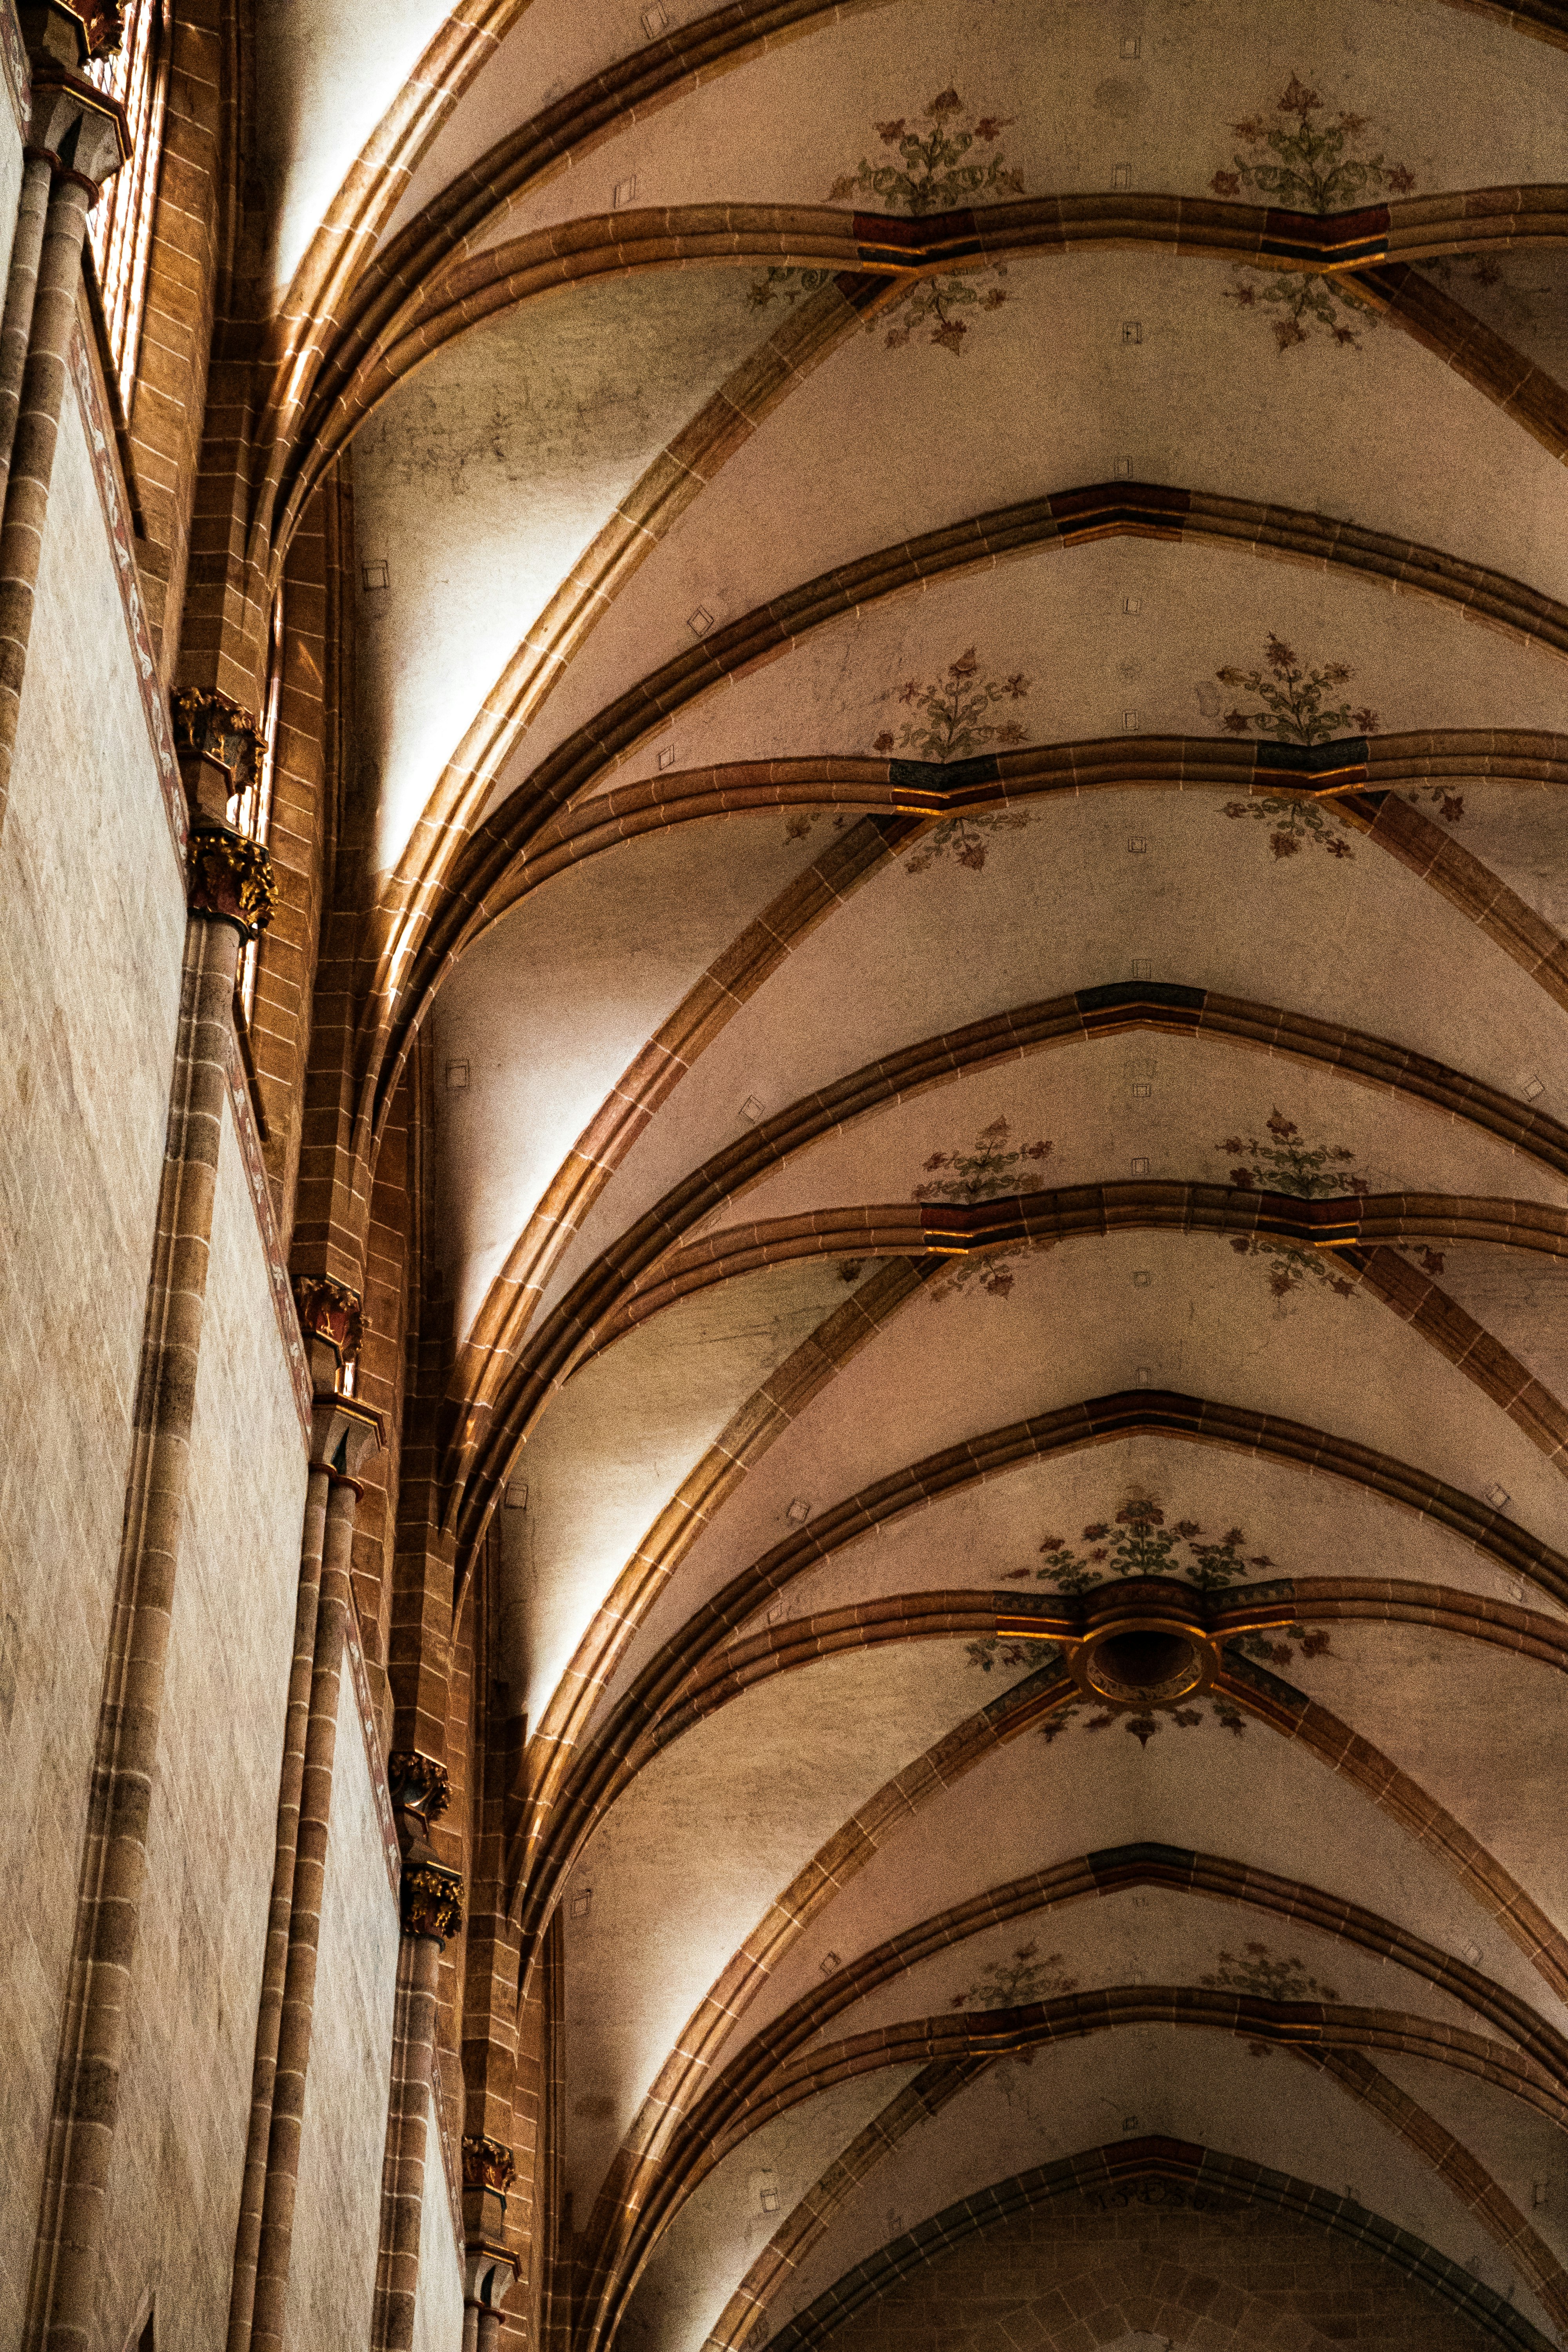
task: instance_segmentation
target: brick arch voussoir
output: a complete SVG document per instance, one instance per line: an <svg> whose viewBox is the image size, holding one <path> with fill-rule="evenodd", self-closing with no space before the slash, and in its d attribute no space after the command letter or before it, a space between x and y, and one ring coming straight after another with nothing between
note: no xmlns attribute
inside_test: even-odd
<svg viewBox="0 0 1568 2352"><path fill-rule="evenodd" d="M1091 2148L987 2186L917 2225L847 2272L769 2339L776 2352L816 2352L849 2317L902 2282L919 2276L933 2260L972 2237L1038 2210L1063 2195L1087 2195L1100 2207L1131 2205L1144 2184L1169 2184L1198 2200L1274 2210L1349 2240L1362 2252L1370 2251L1435 2292L1487 2336L1521 2352L1545 2352L1546 2340L1532 2325L1469 2273L1401 2227L1360 2206L1351 2196L1196 2144L1152 2136ZM1267 2333L1250 2340L1268 2345ZM1316 2352L1308 2336L1303 2352Z"/></svg>

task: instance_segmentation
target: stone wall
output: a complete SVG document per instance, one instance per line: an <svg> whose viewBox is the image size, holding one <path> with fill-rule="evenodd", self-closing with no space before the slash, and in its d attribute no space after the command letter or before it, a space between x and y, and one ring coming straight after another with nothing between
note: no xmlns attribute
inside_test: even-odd
<svg viewBox="0 0 1568 2352"><path fill-rule="evenodd" d="M310 2057L305 2096L286 2336L290 2343L368 2344L374 2284L399 1934L398 1914L383 1856L382 1835L351 1675L345 1670L342 1683Z"/></svg>
<svg viewBox="0 0 1568 2352"><path fill-rule="evenodd" d="M222 2343L226 2328L269 1888L276 1844L279 1765L296 1601L307 1454L238 1141L225 1116L184 1525L174 1600L155 1797L149 1834L149 1886L132 1983L132 2026L110 2181L100 2301L103 2343L122 2343L150 2291L157 2294L161 2345ZM350 1719L349 1744L360 1748L358 1726Z"/></svg>
<svg viewBox="0 0 1568 2352"><path fill-rule="evenodd" d="M8 2021L6 2063L0 2072L0 2340L16 2342L34 2234L131 1449L132 1418L167 1117L185 919L183 877L164 808L81 417L68 394L57 460L8 810L0 844L0 994L6 1047L0 1071L0 1256L6 1346L0 1365L0 1503L6 1556L0 1592L0 1744L8 1795L0 1832L5 1884L28 1889L16 1933L0 1942L0 1997Z"/></svg>

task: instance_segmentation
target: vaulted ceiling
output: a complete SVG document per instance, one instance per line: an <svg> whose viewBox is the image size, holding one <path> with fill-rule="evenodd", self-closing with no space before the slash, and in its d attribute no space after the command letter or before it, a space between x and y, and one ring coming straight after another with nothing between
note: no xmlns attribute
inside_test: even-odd
<svg viewBox="0 0 1568 2352"><path fill-rule="evenodd" d="M272 478L280 517L348 449L357 530L358 761L379 923L372 1096L422 1026L435 1043L441 1275L455 1317L446 1494L461 1559L500 1545L500 1674L528 1714L531 1800L514 1887L531 1952L558 1916L580 2346L683 2352L820 2328L826 2295L960 2200L1042 2167L1163 2138L1312 2183L1468 2273L1476 2308L1568 2343L1568 1889L1557 1799L1568 1757L1568 39L1557 11L1405 0L670 0L347 10L289 0L268 53L281 394Z"/></svg>

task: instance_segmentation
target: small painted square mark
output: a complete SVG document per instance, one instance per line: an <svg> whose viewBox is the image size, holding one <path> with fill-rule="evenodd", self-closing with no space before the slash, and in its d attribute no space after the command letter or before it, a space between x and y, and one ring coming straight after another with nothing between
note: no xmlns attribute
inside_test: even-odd
<svg viewBox="0 0 1568 2352"><path fill-rule="evenodd" d="M797 1526L805 1523L811 1514L812 1505L808 1498L797 1496L792 1500L786 1510L785 1517L790 1523Z"/></svg>
<svg viewBox="0 0 1568 2352"><path fill-rule="evenodd" d="M704 635L714 626L714 615L705 607L700 605L688 616L687 625L693 634L700 637Z"/></svg>
<svg viewBox="0 0 1568 2352"><path fill-rule="evenodd" d="M1141 344L1142 340L1142 323L1138 320L1127 320L1122 323L1121 341L1124 345Z"/></svg>
<svg viewBox="0 0 1568 2352"><path fill-rule="evenodd" d="M763 1117L763 1106L756 1097L751 1096L746 1098L741 1107L741 1115L754 1124Z"/></svg>
<svg viewBox="0 0 1568 2352"><path fill-rule="evenodd" d="M669 19L666 9L659 4L659 0L653 0L653 4L641 11L643 25L650 37L658 35L668 27Z"/></svg>
<svg viewBox="0 0 1568 2352"><path fill-rule="evenodd" d="M1141 37L1134 35L1122 37L1120 47L1120 55L1124 59L1138 59L1141 55Z"/></svg>
<svg viewBox="0 0 1568 2352"><path fill-rule="evenodd" d="M1147 851L1147 840L1145 836L1132 835L1128 838L1128 853L1133 855L1144 855Z"/></svg>
<svg viewBox="0 0 1568 2352"><path fill-rule="evenodd" d="M667 771L674 765L677 754L674 746L667 746L659 751L658 757L658 765L660 771Z"/></svg>
<svg viewBox="0 0 1568 2352"><path fill-rule="evenodd" d="M1131 1091L1134 1097L1145 1098L1152 1097L1152 1089L1151 1082L1146 1081L1133 1082Z"/></svg>
<svg viewBox="0 0 1568 2352"><path fill-rule="evenodd" d="M1130 1163L1131 1174L1135 1177L1147 1176L1150 1171L1150 1160L1146 1157L1132 1157Z"/></svg>
<svg viewBox="0 0 1568 2352"><path fill-rule="evenodd" d="M1138 1270L1133 1273L1132 1278L1133 1286L1139 1287L1152 1286L1152 1272L1145 1270Z"/></svg>
<svg viewBox="0 0 1568 2352"><path fill-rule="evenodd" d="M575 1891L571 1899L571 1916L575 1918L586 1917L590 1913L593 1898L593 1889L589 1886Z"/></svg>
<svg viewBox="0 0 1568 2352"><path fill-rule="evenodd" d="M523 1511L527 1509L529 1498L529 1486L526 1480L515 1479L509 1482L504 1490L504 1505L507 1509Z"/></svg>
<svg viewBox="0 0 1568 2352"><path fill-rule="evenodd" d="M1544 1090L1544 1085L1537 1074L1532 1071L1524 1074L1521 1080L1521 1093L1526 1100L1535 1100Z"/></svg>
<svg viewBox="0 0 1568 2352"><path fill-rule="evenodd" d="M1113 475L1115 478L1121 479L1131 478L1131 460L1130 456L1120 456L1115 458L1113 466Z"/></svg>
<svg viewBox="0 0 1568 2352"><path fill-rule="evenodd" d="M1140 717L1137 711L1129 709L1123 711L1123 732L1133 733L1140 731Z"/></svg>
<svg viewBox="0 0 1568 2352"><path fill-rule="evenodd" d="M1142 1388L1151 1387L1152 1381L1152 1367L1139 1366L1136 1370L1136 1385Z"/></svg>
<svg viewBox="0 0 1568 2352"><path fill-rule="evenodd" d="M1118 163L1113 168L1113 189L1131 189L1131 165L1127 163Z"/></svg>
<svg viewBox="0 0 1568 2352"><path fill-rule="evenodd" d="M1134 979L1152 979L1152 963L1151 960L1139 960L1135 959L1132 963L1131 975Z"/></svg>
<svg viewBox="0 0 1568 2352"><path fill-rule="evenodd" d="M1123 609L1129 615L1136 615L1142 613L1142 597L1131 596L1124 599Z"/></svg>
<svg viewBox="0 0 1568 2352"><path fill-rule="evenodd" d="M469 1065L467 1060L447 1062L446 1069L446 1080L448 1092L467 1090L469 1085Z"/></svg>
<svg viewBox="0 0 1568 2352"><path fill-rule="evenodd" d="M615 184L613 194L613 208L619 209L627 206L635 201L637 188L637 176L634 173Z"/></svg>
<svg viewBox="0 0 1568 2352"><path fill-rule="evenodd" d="M841 1964L839 1954L831 1950L825 1954L820 1965L820 1972L826 1976L835 1972Z"/></svg>
<svg viewBox="0 0 1568 2352"><path fill-rule="evenodd" d="M389 565L385 560L363 562L362 567L362 577L363 588L366 593L386 592L389 588Z"/></svg>
<svg viewBox="0 0 1568 2352"><path fill-rule="evenodd" d="M1502 1509L1508 1505L1511 1498L1509 1491L1500 1485L1495 1483L1485 1488L1485 1497L1495 1509Z"/></svg>

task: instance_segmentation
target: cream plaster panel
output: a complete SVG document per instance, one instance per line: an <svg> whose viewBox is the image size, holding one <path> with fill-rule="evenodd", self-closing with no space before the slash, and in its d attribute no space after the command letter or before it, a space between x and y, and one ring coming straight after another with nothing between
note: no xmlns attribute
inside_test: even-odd
<svg viewBox="0 0 1568 2352"><path fill-rule="evenodd" d="M1568 1694L1562 1673L1543 1663L1475 1645L1466 1653L1458 1690L1454 1643L1418 1627L1368 1625L1359 1632L1352 1654L1297 1660L1289 1678L1334 1712L1353 1717L1357 1728L1415 1779L1518 1877L1560 1928L1568 1925L1568 1862L1553 1817L1568 1746Z"/></svg>
<svg viewBox="0 0 1568 2352"><path fill-rule="evenodd" d="M1568 306L1564 300L1568 260L1556 249L1517 250L1502 257L1484 255L1436 259L1422 264L1422 274L1560 382L1568 380Z"/></svg>
<svg viewBox="0 0 1568 2352"><path fill-rule="evenodd" d="M463 2336L463 2255L455 2237L451 2205L434 2117L427 2126L426 2154L420 2221L420 2263L411 2352L458 2352Z"/></svg>
<svg viewBox="0 0 1568 2352"><path fill-rule="evenodd" d="M568 2182L583 2211L684 2021L769 1903L853 1810L970 1711L970 1678L960 1643L944 1642L829 1658L753 1688L679 1739L637 1777L592 1836L564 1893L567 2080L575 2086L566 2154Z"/></svg>
<svg viewBox="0 0 1568 2352"><path fill-rule="evenodd" d="M1261 665L1270 630L1295 647L1310 667L1343 659L1352 673L1337 702L1373 707L1381 732L1499 727L1562 730L1568 722L1568 669L1553 653L1466 621L1459 607L1404 593L1352 572L1261 557L1231 546L1121 538L1032 552L861 608L799 638L788 652L689 704L604 773L605 790L652 779L664 754L678 771L760 757L871 753L880 735L899 737L913 715L900 698L906 680L939 680L952 658L973 646L991 679L1024 674L1029 691L997 712L1037 743L1169 734L1213 738L1229 708L1258 709L1257 698L1219 681L1218 669ZM1548 888L1553 863L1541 849L1555 792L1465 784L1460 841L1504 846L1511 866ZM1204 791L1200 802L1221 806L1224 793Z"/></svg>
<svg viewBox="0 0 1568 2352"><path fill-rule="evenodd" d="M1185 1847L1307 1884L1361 1905L1485 1971L1563 2030L1568 2008L1462 1883L1347 1780L1255 1718L1237 1736L1218 1725L1205 1701L1202 1724L1185 1728L1168 1723L1143 1746L1122 1721L1091 1733L1083 1716L1052 1738L1026 1733L982 1760L915 1813L807 1926L742 2019L731 2050L820 1983L827 1953L847 1960L931 1915L1017 1878L1094 1851L1144 1841ZM1252 1906L1234 1906L1231 1934L1289 1949L1293 1927ZM1038 1923L1046 1951L1055 1949L1061 1912ZM1153 1893L1144 1888L1121 1896L1136 1916ZM975 1675L977 1706L996 1696L993 1683Z"/></svg>
<svg viewBox="0 0 1568 2352"><path fill-rule="evenodd" d="M262 0L256 27L258 92L255 118L269 205L271 249L268 257L275 299L282 294L351 168L388 108L396 100L426 46L448 20L447 0Z"/></svg>
<svg viewBox="0 0 1568 2352"><path fill-rule="evenodd" d="M514 1464L514 1475L527 1484L527 1510L503 1509L500 1653L515 1699L536 1725L597 1609L669 1497L767 1373L809 1335L843 1296L831 1265L817 1260L764 1274L758 1284L710 1289L673 1308L584 1368L560 1396Z"/></svg>
<svg viewBox="0 0 1568 2352"><path fill-rule="evenodd" d="M1080 1239L1012 1262L1017 1277L1009 1297L970 1289L911 1305L880 1329L750 1469L743 1486L691 1550L720 1550L725 1580L779 1539L781 1515L798 1496L823 1508L931 1454L1030 1416L1142 1385L1168 1389L1309 1423L1390 1454L1479 1497L1493 1482L1509 1490L1514 1519L1563 1548L1564 1493L1562 1477L1511 1421L1420 1335L1367 1292L1342 1297L1311 1282L1283 1299L1271 1295L1267 1260L1238 1257L1220 1236L1150 1234ZM700 1589L710 1572L707 1561L687 1573L689 1589Z"/></svg>
<svg viewBox="0 0 1568 2352"><path fill-rule="evenodd" d="M1239 1527L1250 1579L1337 1576L1413 1580L1499 1599L1561 1621L1565 1607L1436 1523L1342 1481L1243 1452L1142 1434L1018 1468L902 1515L801 1572L741 1629L742 1640L769 1623L802 1619L886 1594L953 1589L1039 1591L1044 1538L1059 1534L1082 1556L1091 1548L1080 1531L1088 1525L1105 1523L1133 1496L1157 1503L1168 1529L1183 1520L1195 1522L1206 1542ZM601 1706L606 1712L659 1649L738 1567L739 1501L728 1507L721 1536L687 1558L644 1622ZM750 1522L759 1555L795 1531L779 1511L771 1522ZM904 1311L920 1329L921 1316L942 1311L918 1296ZM805 1496L817 1513L834 1497ZM1352 1642L1353 1630L1342 1626L1332 1638ZM1173 1561L1189 1557L1178 1543Z"/></svg>
<svg viewBox="0 0 1568 2352"><path fill-rule="evenodd" d="M5 1040L0 1149L0 1513L7 1536L0 1582L0 1744L9 1793L0 1852L7 1885L28 1889L0 1962L6 2030L0 2101L0 2340L17 2341L38 2200L131 1446L131 1423L166 1124L185 911L85 438L68 393L61 425L0 862L0 1025ZM11 154L8 111L0 152Z"/></svg>
<svg viewBox="0 0 1568 2352"><path fill-rule="evenodd" d="M1559 933L1568 933L1568 794L1553 790L1543 793L1512 791L1503 786L1465 786L1467 819L1457 835ZM1568 1108L1560 1101L1553 1107L1558 1117Z"/></svg>
<svg viewBox="0 0 1568 2352"><path fill-rule="evenodd" d="M515 1240L557 1170L624 1071L703 971L799 869L809 854L766 819L735 820L723 829L721 856L699 831L668 834L561 877L486 936L465 956L436 1003L437 1129L441 1213L436 1240L461 1330L466 1330ZM444 1081L454 1060L469 1066L467 1090L452 1090ZM729 1126L739 1131L745 1086L730 1107Z"/></svg>
<svg viewBox="0 0 1568 2352"><path fill-rule="evenodd" d="M307 2077L285 2332L288 2343L354 2346L368 2341L375 2275L400 1934L396 1902L389 1889L380 1829L352 1679L345 1669L342 1681L310 2066ZM444 2199L437 2148L432 2148L431 2192Z"/></svg>
<svg viewBox="0 0 1568 2352"><path fill-rule="evenodd" d="M0 100L0 280L8 274L23 174L23 137L8 91L5 100Z"/></svg>
<svg viewBox="0 0 1568 2352"><path fill-rule="evenodd" d="M1013 263L1008 304L985 317L961 358L922 343L889 352L877 334L855 333L808 376L731 459L622 593L530 733L522 758L531 763L681 646L685 615L700 603L725 624L834 566L985 511L1108 479L1124 457L1133 478L1321 512L1502 571L1558 599L1568 593L1563 467L1495 404L1395 327L1382 322L1354 352L1321 340L1281 356L1264 320L1226 299L1231 273L1224 265L1121 250ZM1265 631L1256 618L1237 649L1219 648L1191 675L1254 656ZM1087 734L1119 733L1121 704L1102 691ZM1104 654L1090 651L1090 680L1104 678ZM1038 401L1019 399L1020 383L1041 383ZM873 463L878 449L897 446L898 463ZM1137 345L1121 341L1129 320L1142 329ZM1071 594L1074 552L1059 553Z"/></svg>
<svg viewBox="0 0 1568 2352"><path fill-rule="evenodd" d="M1531 1372L1561 1399L1568 1400L1568 1266L1540 1257L1530 1258L1499 1251L1468 1247L1446 1253L1442 1286L1524 1362Z"/></svg>
<svg viewBox="0 0 1568 2352"><path fill-rule="evenodd" d="M1350 1194L1353 1179L1378 1193L1407 1190L1564 1203L1564 1177L1472 1127L1411 1098L1363 1087L1327 1068L1203 1038L1193 1040L1134 1032L1040 1052L942 1085L834 1132L738 1193L701 1228L704 1233L849 1202L894 1202L964 1177L931 1167L931 1159L982 1156L981 1136L1005 1123L997 1155L1048 1141L1048 1155L1002 1166L991 1180L996 1191L1026 1192L1126 1180L1131 1175L1223 1185L1237 1165L1254 1171L1258 1189L1270 1190L1271 1164L1226 1148L1227 1137L1279 1148L1267 1123L1276 1111L1297 1127L1296 1150L1347 1151L1311 1171L1328 1195Z"/></svg>
<svg viewBox="0 0 1568 2352"><path fill-rule="evenodd" d="M1017 1918L941 1952L840 2013L805 2046L814 2050L906 2021L966 2010L972 2014L1048 1999L1059 1993L1153 1985L1213 1986L1269 1995L1273 1980L1281 1984L1279 1999L1327 2001L1397 2011L1511 2044L1492 2023L1410 1970L1294 1921L1283 1922L1233 1904L1151 1887L1137 1894L1125 1892ZM1261 1979L1250 1963L1255 1957L1287 1971L1276 1979Z"/></svg>
<svg viewBox="0 0 1568 2352"><path fill-rule="evenodd" d="M1159 0L1135 12L1142 55L1131 62L1119 56L1122 21L1086 0L1043 6L1027 0L931 0L901 9L894 26L848 13L704 86L681 104L648 114L569 173L530 192L485 237L490 244L542 224L610 208L613 185L636 171L637 204L826 202L835 179L868 155L883 162L873 125L887 117L917 116L934 92L954 86L976 110L1011 118L998 148L1029 193L1109 190L1117 161L1130 164L1133 188L1205 193L1214 169L1233 166L1236 119L1268 110L1294 73L1305 76L1331 108L1372 116L1370 151L1411 168L1421 191L1563 177L1563 99L1568 78L1561 57L1442 6L1375 0L1313 5L1307 41L1300 23L1253 0ZM862 209L885 209L875 197L855 196Z"/></svg>
<svg viewBox="0 0 1568 2352"><path fill-rule="evenodd" d="M686 273L595 282L510 314L436 355L372 415L354 443L355 539L362 565L386 564L386 588L357 587L362 758L367 773L380 770L377 860L384 870L396 863L447 759L519 644L561 582L647 465L760 337L742 273Z"/></svg>
<svg viewBox="0 0 1568 2352"><path fill-rule="evenodd" d="M1322 2076L1280 2053L1258 2062L1239 2042L1198 2030L1134 2028L1098 2035L1040 2055L1030 2067L1005 2062L973 2084L871 2172L768 2312L773 2329L879 2246L963 2197L1035 2166L1128 2136L1159 2134L1187 2139L1344 2194L1422 2238L1526 2310L1552 2343L1562 2340L1510 2273L1495 2243L1448 2188L1376 2117ZM1333 2240L1324 2235L1324 2262L1331 2264Z"/></svg>
<svg viewBox="0 0 1568 2352"><path fill-rule="evenodd" d="M147 1895L132 1978L130 2037L110 2171L99 2308L100 2341L117 2346L128 2338L148 2293L156 2291L184 2344L221 2342L226 2324L252 2084L257 2015L277 1832L279 1759L295 1618L306 1461L291 1381L272 1309L268 1276L239 1143L225 1114L186 1496L148 1849Z"/></svg>
<svg viewBox="0 0 1568 2352"><path fill-rule="evenodd" d="M920 1040L1020 1004L1133 976L1134 961L1149 961L1153 979L1205 987L1373 1031L1513 1094L1536 1075L1556 1102L1568 1104L1568 1033L1552 1000L1444 899L1362 838L1344 859L1312 847L1282 861L1270 855L1264 823L1226 820L1222 797L1127 791L1054 805L1023 829L990 835L983 873L944 857L912 876L910 856L880 872L805 939L714 1041L630 1153L546 1295L546 1305L623 1229L736 1132L735 1106L753 1093L768 1116L840 1076ZM1131 836L1150 842L1144 856L1128 854ZM1260 1100L1276 1074L1255 1077Z"/></svg>
<svg viewBox="0 0 1568 2352"><path fill-rule="evenodd" d="M628 2307L624 2326L629 2338L647 2352L697 2352L733 2289L796 2204L864 2127L921 2070L891 2067L837 2085L763 2126L714 2169L682 2207L654 2249ZM770 2210L763 2207L764 2194L777 2200Z"/></svg>
<svg viewBox="0 0 1568 2352"><path fill-rule="evenodd" d="M1379 2055L1379 2067L1469 2148L1561 2262L1568 2255L1568 2166L1562 2130L1491 2084L1405 2053L1389 2053Z"/></svg>

